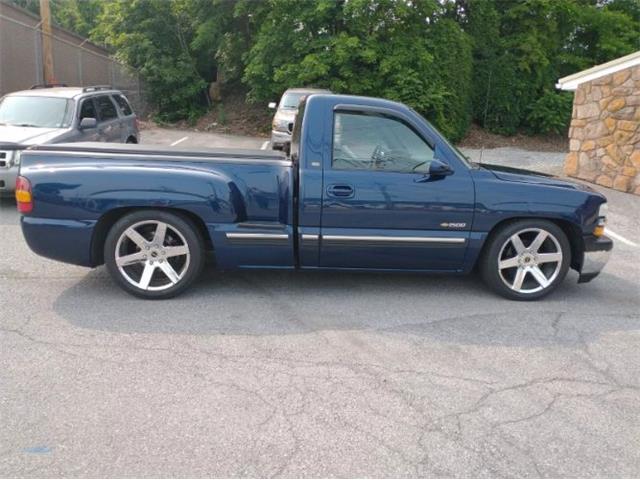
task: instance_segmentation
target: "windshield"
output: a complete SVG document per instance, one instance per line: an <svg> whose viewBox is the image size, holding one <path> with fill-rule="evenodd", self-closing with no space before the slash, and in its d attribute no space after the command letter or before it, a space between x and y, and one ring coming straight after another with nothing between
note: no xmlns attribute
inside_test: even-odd
<svg viewBox="0 0 640 480"><path fill-rule="evenodd" d="M300 101L309 94L301 92L297 92L295 93L285 93L282 98L280 104L279 108L286 109L297 109Z"/></svg>
<svg viewBox="0 0 640 480"><path fill-rule="evenodd" d="M419 117L435 131L444 141L456 154L461 161L467 166L471 168L477 168L477 165L472 161L464 154L443 135L427 120L423 116L413 109L410 110Z"/></svg>
<svg viewBox="0 0 640 480"><path fill-rule="evenodd" d="M0 125L5 125L46 128L64 128L69 126L71 115L71 103L68 99L60 98L36 96L8 96L0 100Z"/></svg>

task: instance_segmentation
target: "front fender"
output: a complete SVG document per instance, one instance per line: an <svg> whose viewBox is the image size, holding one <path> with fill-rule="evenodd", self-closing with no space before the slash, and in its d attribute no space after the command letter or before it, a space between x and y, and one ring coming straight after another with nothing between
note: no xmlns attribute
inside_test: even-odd
<svg viewBox="0 0 640 480"><path fill-rule="evenodd" d="M569 238L574 254L573 268L579 270L582 266L584 247L583 236L591 234L596 225L599 205L607 200L601 195L586 189L568 188L556 185L504 181L489 172L476 172L474 177L476 192L476 203L468 254L465 264L467 270L473 268L491 232L505 222L518 219L537 218L554 221L563 227Z"/></svg>

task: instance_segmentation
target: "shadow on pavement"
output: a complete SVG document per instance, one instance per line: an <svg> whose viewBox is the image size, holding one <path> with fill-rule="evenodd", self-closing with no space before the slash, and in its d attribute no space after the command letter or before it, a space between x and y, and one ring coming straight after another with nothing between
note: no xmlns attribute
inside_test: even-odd
<svg viewBox="0 0 640 480"><path fill-rule="evenodd" d="M593 284L577 285L572 274L555 293L540 302L513 302L501 298L488 291L477 277L447 277L419 275L329 272L289 272L275 271L225 272L207 271L202 280L183 296L168 301L143 301L122 292L100 269L90 273L75 285L62 293L55 301L55 311L77 327L91 330L147 334L161 333L195 335L291 335L333 330L368 330L388 334L412 335L448 343L519 346L526 347L546 345L574 346L606 331L640 329L640 301L632 294L638 287L623 279L605 274ZM612 285L621 297L629 299L625 305L601 287L606 282ZM614 310L606 306L617 302L618 308Z"/></svg>

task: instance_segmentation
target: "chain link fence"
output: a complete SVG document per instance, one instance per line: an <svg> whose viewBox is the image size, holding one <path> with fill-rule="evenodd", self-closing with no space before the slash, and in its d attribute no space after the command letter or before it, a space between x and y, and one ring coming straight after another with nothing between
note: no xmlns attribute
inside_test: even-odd
<svg viewBox="0 0 640 480"><path fill-rule="evenodd" d="M54 73L56 81L71 86L110 85L122 91L130 100L139 116L144 116L148 113L143 84L138 74L109 56L109 51L90 42L86 39L57 27L53 27L52 42L54 65ZM28 89L33 85L43 84L42 37L40 18L29 12L0 0L0 96L13 91Z"/></svg>

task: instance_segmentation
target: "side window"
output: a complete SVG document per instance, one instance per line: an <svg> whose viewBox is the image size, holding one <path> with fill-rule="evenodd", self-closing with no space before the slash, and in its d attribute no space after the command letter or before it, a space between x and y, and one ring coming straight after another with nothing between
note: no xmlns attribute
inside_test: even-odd
<svg viewBox="0 0 640 480"><path fill-rule="evenodd" d="M416 132L403 122L386 116L354 113L336 112L334 116L333 151L332 168L344 170L377 170L407 173L428 173L429 164L434 157L434 151Z"/></svg>
<svg viewBox="0 0 640 480"><path fill-rule="evenodd" d="M109 97L110 96L100 96L95 99L100 117L100 121L106 121L114 119L118 117L117 111L115 106Z"/></svg>
<svg viewBox="0 0 640 480"><path fill-rule="evenodd" d="M79 120L81 121L85 118L93 118L97 119L96 109L93 101L91 98L83 100L81 107Z"/></svg>
<svg viewBox="0 0 640 480"><path fill-rule="evenodd" d="M128 102L124 96L118 94L113 96L120 108L124 116L128 116L132 114L133 112Z"/></svg>

